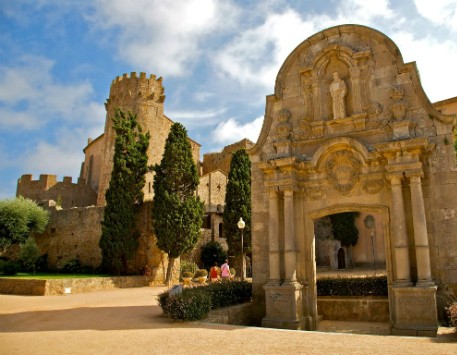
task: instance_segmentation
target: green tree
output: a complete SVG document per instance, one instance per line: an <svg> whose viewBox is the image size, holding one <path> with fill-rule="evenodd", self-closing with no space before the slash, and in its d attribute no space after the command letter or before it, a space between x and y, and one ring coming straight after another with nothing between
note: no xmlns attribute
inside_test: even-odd
<svg viewBox="0 0 457 355"><path fill-rule="evenodd" d="M241 217L245 222L245 227L243 231L243 238L244 252L249 254L251 246L251 165L249 156L244 148L234 151L231 161L226 190L224 213L223 214L223 222L224 234L227 239L227 243L229 247L229 254L234 255L241 255L241 233L237 226L237 223Z"/></svg>
<svg viewBox="0 0 457 355"><path fill-rule="evenodd" d="M19 252L19 259L24 267L28 270L32 269L34 275L36 268L36 264L40 256L40 251L38 247L34 238L30 236L25 242L21 244Z"/></svg>
<svg viewBox="0 0 457 355"><path fill-rule="evenodd" d="M221 244L218 242L211 241L202 246L201 251L201 256L200 258L203 264L203 268L209 269L213 266L215 262L220 266L224 261L227 257L227 253L224 250Z"/></svg>
<svg viewBox="0 0 457 355"><path fill-rule="evenodd" d="M157 239L157 246L168 255L169 262L167 267L166 280L167 285L171 282L174 263L177 258L194 247L200 236L200 229L204 211L203 204L195 194L199 179L196 166L192 156L192 151L185 127L179 123L174 123L170 130L165 146L164 154L160 164L154 167L155 174L154 179L154 195L152 213L153 228Z"/></svg>
<svg viewBox="0 0 457 355"><path fill-rule="evenodd" d="M40 207L34 201L21 197L4 200L0 200L0 251L4 251L10 246L22 243L29 237L31 233L40 233L44 231L49 220L49 212Z"/></svg>
<svg viewBox="0 0 457 355"><path fill-rule="evenodd" d="M359 232L355 225L355 218L359 216L359 212L347 212L331 215L329 216L332 223L332 226L334 238L340 240L343 246L354 246L358 240L358 236Z"/></svg>
<svg viewBox="0 0 457 355"><path fill-rule="evenodd" d="M106 206L104 212L104 219L102 223L102 234L99 244L102 251L102 269L107 272L118 275L127 273L127 264L138 247L138 240L139 234L135 222L135 214L143 200L144 195L142 190L145 184L145 175L150 169L147 164L147 151L149 144L149 132L144 135L135 115L130 112L126 115L122 110L116 109L113 119L113 127L116 133L112 172L109 187L106 192Z"/></svg>

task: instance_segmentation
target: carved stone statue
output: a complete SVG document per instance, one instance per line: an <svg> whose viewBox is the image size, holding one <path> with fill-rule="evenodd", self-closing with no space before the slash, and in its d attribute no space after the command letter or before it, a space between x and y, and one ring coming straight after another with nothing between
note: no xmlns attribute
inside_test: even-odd
<svg viewBox="0 0 457 355"><path fill-rule="evenodd" d="M343 118L346 117L345 103L344 99L347 93L347 88L345 82L341 79L339 77L338 73L334 71L333 76L334 79L330 86L330 91L333 101L333 119Z"/></svg>

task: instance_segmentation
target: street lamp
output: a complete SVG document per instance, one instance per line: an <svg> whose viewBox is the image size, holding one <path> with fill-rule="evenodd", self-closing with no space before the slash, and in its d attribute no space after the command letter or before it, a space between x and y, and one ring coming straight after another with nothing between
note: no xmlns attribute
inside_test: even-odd
<svg viewBox="0 0 457 355"><path fill-rule="evenodd" d="M245 223L241 217L237 223L238 228L240 229L241 235L241 245L242 263L242 273L241 278L242 276L242 281L245 281L246 275L246 267L244 253L243 233L243 231L245 227Z"/></svg>

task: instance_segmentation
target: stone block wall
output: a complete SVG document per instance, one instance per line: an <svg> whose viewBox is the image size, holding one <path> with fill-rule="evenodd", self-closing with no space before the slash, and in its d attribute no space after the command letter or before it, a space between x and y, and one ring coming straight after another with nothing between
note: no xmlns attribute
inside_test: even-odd
<svg viewBox="0 0 457 355"><path fill-rule="evenodd" d="M228 175L230 169L230 165L232 154L237 150L242 148L249 149L255 144L247 139L243 139L243 140L227 146L220 152L214 153L208 153L204 155L202 165L202 175L204 175L219 169L227 175Z"/></svg>
<svg viewBox="0 0 457 355"><path fill-rule="evenodd" d="M72 259L79 259L82 265L98 267L102 260L102 255L98 244L102 233L101 227L104 211L104 207L88 207L82 208L55 210L51 211L50 221L45 232L35 236L40 252L48 254L48 265L52 268L59 268ZM156 240L152 231L151 218L151 203L144 203L137 216L137 225L140 231L139 247L129 266L130 272L137 274L141 274L147 264L151 268L154 280L163 281L165 274L164 270L167 266L167 256L156 247ZM174 276L177 280L179 273L179 266Z"/></svg>
<svg viewBox="0 0 457 355"><path fill-rule="evenodd" d="M57 181L56 175L49 175L41 174L39 180L33 180L32 174L26 174L19 178L18 181L16 196L22 196L33 200L39 203L51 200L53 200L61 204L61 208L81 207L86 206L95 205L97 197L96 193L93 189L86 185L84 180L79 179L77 184L73 183L71 177L64 177L62 182Z"/></svg>

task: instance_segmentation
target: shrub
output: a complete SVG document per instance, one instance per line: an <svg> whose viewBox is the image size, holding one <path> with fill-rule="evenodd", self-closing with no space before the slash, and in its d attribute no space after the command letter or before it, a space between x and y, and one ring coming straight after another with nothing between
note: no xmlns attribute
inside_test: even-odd
<svg viewBox="0 0 457 355"><path fill-rule="evenodd" d="M200 269L198 270L197 270L194 276L194 278L205 277L209 276L208 275L208 271L205 269Z"/></svg>
<svg viewBox="0 0 457 355"><path fill-rule="evenodd" d="M445 310L447 314L448 325L453 327L457 327L457 302L455 302L449 306L445 308Z"/></svg>
<svg viewBox="0 0 457 355"><path fill-rule="evenodd" d="M4 261L0 263L0 273L1 273L6 276L13 276L17 274L20 268L20 266L17 262L13 261Z"/></svg>
<svg viewBox="0 0 457 355"><path fill-rule="evenodd" d="M185 289L181 294L168 297L165 304L165 313L171 318L191 321L194 320L199 320L207 317L211 306L211 295L205 292L191 292L193 289Z"/></svg>
<svg viewBox="0 0 457 355"><path fill-rule="evenodd" d="M182 260L181 259L180 270L181 276L185 271L193 273L191 274L193 275L199 269L197 264L192 261Z"/></svg>
<svg viewBox="0 0 457 355"><path fill-rule="evenodd" d="M230 268L230 273L233 278L236 274L236 269L232 268Z"/></svg>
<svg viewBox="0 0 457 355"><path fill-rule="evenodd" d="M158 296L158 301L165 315L167 315L171 318L185 320L196 320L205 318L208 314L210 309L216 309L250 301L252 296L252 284L248 282L226 282L228 283L214 284L206 286L184 289L181 295L169 296L169 292L164 292Z"/></svg>
<svg viewBox="0 0 457 355"><path fill-rule="evenodd" d="M219 265L221 265L227 257L227 253L223 250L222 245L218 242L214 242L210 241L202 246L201 250L201 254L200 258L203 264L203 267L208 269L213 266L215 262Z"/></svg>
<svg viewBox="0 0 457 355"><path fill-rule="evenodd" d="M194 274L192 272L186 271L182 273L182 277L185 278L192 278Z"/></svg>
<svg viewBox="0 0 457 355"><path fill-rule="evenodd" d="M325 278L317 280L317 295L320 296L388 296L387 277L362 277L360 278Z"/></svg>

